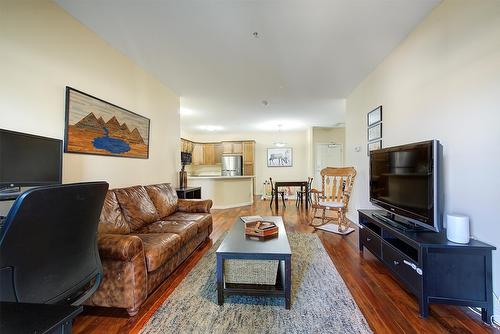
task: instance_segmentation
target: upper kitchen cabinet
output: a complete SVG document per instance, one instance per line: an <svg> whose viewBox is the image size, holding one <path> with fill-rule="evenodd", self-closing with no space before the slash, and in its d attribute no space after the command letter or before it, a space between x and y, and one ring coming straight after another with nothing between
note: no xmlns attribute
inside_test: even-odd
<svg viewBox="0 0 500 334"><path fill-rule="evenodd" d="M190 141L185 139L181 138L181 152L192 153L193 151L193 142Z"/></svg>
<svg viewBox="0 0 500 334"><path fill-rule="evenodd" d="M223 154L241 154L243 153L243 149L242 142L222 142L223 150Z"/></svg>
<svg viewBox="0 0 500 334"><path fill-rule="evenodd" d="M254 159L255 143L254 141L246 141L242 143L243 151L243 162L246 163L254 163Z"/></svg>
<svg viewBox="0 0 500 334"><path fill-rule="evenodd" d="M233 154L241 154L243 153L243 149L242 144L241 142L233 142Z"/></svg>
<svg viewBox="0 0 500 334"><path fill-rule="evenodd" d="M243 175L245 176L249 176L254 175L254 164L255 146L255 142L253 141L246 141L242 143L243 159Z"/></svg>
<svg viewBox="0 0 500 334"><path fill-rule="evenodd" d="M215 162L217 163L221 163L223 151L223 144L221 143L215 143L215 149L214 147L215 153Z"/></svg>
<svg viewBox="0 0 500 334"><path fill-rule="evenodd" d="M220 160L216 162L215 145L216 144L210 143L201 144L203 145L203 164L206 165L215 165L216 163L220 163Z"/></svg>
<svg viewBox="0 0 500 334"><path fill-rule="evenodd" d="M193 143L192 158L192 165L203 165L204 163L204 149L203 144L199 143Z"/></svg>

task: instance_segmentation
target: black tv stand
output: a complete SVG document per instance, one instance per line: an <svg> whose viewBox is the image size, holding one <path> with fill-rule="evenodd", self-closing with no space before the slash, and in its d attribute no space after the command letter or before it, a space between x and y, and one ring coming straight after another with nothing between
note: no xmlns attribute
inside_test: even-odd
<svg viewBox="0 0 500 334"><path fill-rule="evenodd" d="M429 231L429 230L419 226L415 224L405 220L398 220L394 214L386 213L388 212L381 212L373 213L372 215L397 229L401 230L405 232L425 232Z"/></svg>
<svg viewBox="0 0 500 334"><path fill-rule="evenodd" d="M389 223L381 210L359 210L359 222L361 227L359 231L359 248L361 252L365 247L383 263L393 274L397 280L413 294L418 298L420 315L424 318L428 316L428 304L435 303L480 307L483 322L491 323L491 316L493 312L492 267L492 252L495 247L473 239L467 244L459 244L448 241L445 234L436 232L420 233L401 230Z"/></svg>

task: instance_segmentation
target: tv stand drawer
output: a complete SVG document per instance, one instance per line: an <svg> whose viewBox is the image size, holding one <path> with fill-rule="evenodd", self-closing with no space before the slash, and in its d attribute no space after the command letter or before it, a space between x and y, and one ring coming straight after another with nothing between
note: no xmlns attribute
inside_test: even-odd
<svg viewBox="0 0 500 334"><path fill-rule="evenodd" d="M412 292L417 293L421 292L422 272L417 263L416 263L411 259L395 249L391 246L383 242L382 247L382 259L387 265L405 284Z"/></svg>
<svg viewBox="0 0 500 334"><path fill-rule="evenodd" d="M361 244L367 248L373 254L380 258L381 256L381 241L380 237L367 228L366 227L361 229L360 230L360 240Z"/></svg>

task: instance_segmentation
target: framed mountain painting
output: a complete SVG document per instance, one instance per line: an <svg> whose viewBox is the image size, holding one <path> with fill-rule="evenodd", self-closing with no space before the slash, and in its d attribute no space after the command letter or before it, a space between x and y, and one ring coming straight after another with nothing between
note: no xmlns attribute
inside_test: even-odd
<svg viewBox="0 0 500 334"><path fill-rule="evenodd" d="M150 120L147 118L105 101L70 87L66 87L66 121L64 150L68 153L90 154L147 159L149 155L149 142Z"/></svg>

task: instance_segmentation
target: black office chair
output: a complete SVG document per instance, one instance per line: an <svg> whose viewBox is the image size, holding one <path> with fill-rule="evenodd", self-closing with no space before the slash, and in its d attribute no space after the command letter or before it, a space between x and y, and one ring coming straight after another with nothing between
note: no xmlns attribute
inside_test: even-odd
<svg viewBox="0 0 500 334"><path fill-rule="evenodd" d="M63 303L79 305L94 293L100 283L102 276L102 268L97 247L97 231L99 219L108 185L105 181L38 187L24 192L14 203L0 232L0 301L50 304Z"/></svg>

